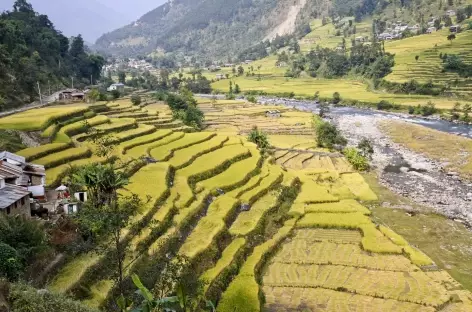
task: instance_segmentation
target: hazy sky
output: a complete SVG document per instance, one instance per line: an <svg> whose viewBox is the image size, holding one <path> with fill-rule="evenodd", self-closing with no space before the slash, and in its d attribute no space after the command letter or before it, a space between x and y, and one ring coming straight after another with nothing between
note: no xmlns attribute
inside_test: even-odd
<svg viewBox="0 0 472 312"><path fill-rule="evenodd" d="M93 43L100 35L125 25L137 19L146 13L166 2L166 0L29 0L35 10L40 13L48 15L58 30L60 30L67 36L72 36L81 33L85 40ZM13 6L14 0L0 0L0 11L11 10Z"/></svg>

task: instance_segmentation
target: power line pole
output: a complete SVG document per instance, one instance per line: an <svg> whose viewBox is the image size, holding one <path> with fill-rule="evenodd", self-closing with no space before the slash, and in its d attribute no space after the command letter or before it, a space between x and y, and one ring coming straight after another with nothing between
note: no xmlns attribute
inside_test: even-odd
<svg viewBox="0 0 472 312"><path fill-rule="evenodd" d="M42 102L42 98L40 86L39 81L37 83L39 96L40 100L40 104L42 105L43 103Z"/></svg>
<svg viewBox="0 0 472 312"><path fill-rule="evenodd" d="M90 79L91 87L93 84L93 75L91 75Z"/></svg>
<svg viewBox="0 0 472 312"><path fill-rule="evenodd" d="M74 79L75 78L71 77L72 83L72 90L74 87Z"/></svg>
<svg viewBox="0 0 472 312"><path fill-rule="evenodd" d="M49 96L51 95L51 89L50 80L48 80Z"/></svg>

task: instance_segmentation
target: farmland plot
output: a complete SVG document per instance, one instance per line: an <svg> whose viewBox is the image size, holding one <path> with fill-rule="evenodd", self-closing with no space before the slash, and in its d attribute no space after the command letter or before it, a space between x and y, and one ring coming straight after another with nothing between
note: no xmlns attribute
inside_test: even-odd
<svg viewBox="0 0 472 312"><path fill-rule="evenodd" d="M140 273L150 290L156 285L160 258L176 255L186 256L195 268L195 276L206 282L203 292L217 307L217 312L251 311L415 311L419 312L448 311L469 311L472 306L471 295L446 272L439 270L431 259L389 228L373 221L369 207L364 203L378 199L362 176L354 171L343 157L327 156L317 149L310 125L311 114L280 108L282 118L265 118L265 110L279 107L260 107L240 101L219 101L215 104L199 100L209 126L204 132L184 133L187 128L175 129L170 111L161 104L151 104L143 109L134 107L124 100L109 106L108 118L102 115L90 118L98 123L91 125L94 133L81 133L80 122L71 122L67 126L48 129L50 133L74 134L67 143L52 143L19 152L26 157L47 167L47 184L52 185L60 183L70 167L108 160L94 154L95 146L87 139L109 135L114 149L112 156L125 162L147 156L148 163L130 177L130 185L120 194L136 193L144 202L133 222L141 231L130 228L123 230L130 248L126 256L126 263L133 263L124 274ZM92 253L83 253L70 258L46 286L53 292L67 293L94 307L104 307L112 301L115 288L110 268L102 256ZM253 124L273 134L268 138L278 150L270 157L244 138ZM34 127L44 130L51 120L65 117L51 112L52 116ZM74 116L81 113L81 109L68 112Z"/></svg>

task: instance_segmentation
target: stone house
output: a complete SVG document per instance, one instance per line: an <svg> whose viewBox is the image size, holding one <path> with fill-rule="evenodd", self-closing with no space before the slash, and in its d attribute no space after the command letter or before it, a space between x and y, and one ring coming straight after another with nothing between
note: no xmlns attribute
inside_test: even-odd
<svg viewBox="0 0 472 312"><path fill-rule="evenodd" d="M0 212L9 215L21 215L30 216L31 213L30 208L30 192L24 188L13 184L6 183L6 177L0 174Z"/></svg>
<svg viewBox="0 0 472 312"><path fill-rule="evenodd" d="M44 166L30 163L27 163L24 157L5 151L0 152L0 173L4 178L6 184L22 187L32 194L32 197L39 200L45 200L45 191L46 175Z"/></svg>

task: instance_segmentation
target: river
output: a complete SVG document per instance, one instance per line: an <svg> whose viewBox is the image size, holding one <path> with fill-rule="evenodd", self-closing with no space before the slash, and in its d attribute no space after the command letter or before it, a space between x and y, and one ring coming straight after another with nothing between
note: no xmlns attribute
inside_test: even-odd
<svg viewBox="0 0 472 312"><path fill-rule="evenodd" d="M426 118L411 116L407 114L386 112L364 108L346 107L342 106L338 107L334 106L330 108L330 115L335 116L349 115L366 116L377 116L385 118L404 121L421 125L429 128L448 133L462 136L472 138L472 125L462 124L447 121L436 118ZM309 111L317 113L319 110L319 105L312 101L288 99L284 99L265 97L258 97L259 103L267 105L281 105L293 107L299 110L305 111Z"/></svg>

